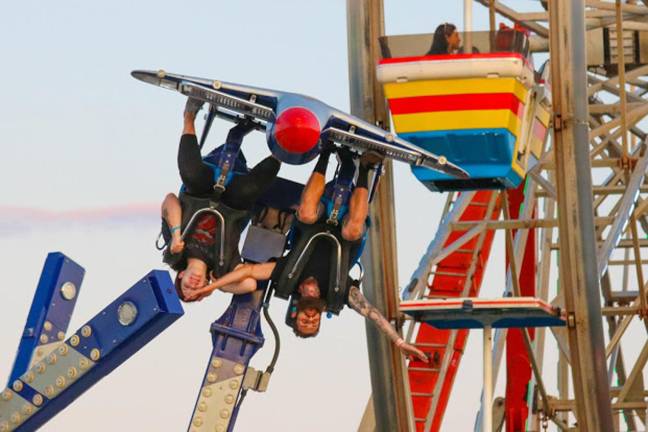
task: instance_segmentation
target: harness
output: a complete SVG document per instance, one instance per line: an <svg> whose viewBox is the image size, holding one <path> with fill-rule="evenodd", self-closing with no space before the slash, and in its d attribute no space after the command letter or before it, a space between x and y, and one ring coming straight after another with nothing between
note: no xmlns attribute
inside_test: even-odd
<svg viewBox="0 0 648 432"><path fill-rule="evenodd" d="M183 240L194 233L198 221L205 215L212 215L216 218L218 227L216 231L213 254L214 260L210 266L217 275L222 275L230 271L232 267L240 262L240 254L238 248L241 233L250 220L251 214L250 210L239 210L231 208L220 201L221 196L236 173L233 168L240 151L242 140L253 128L248 120L244 120L232 128L229 132L225 143L216 164L204 162L212 168L214 177L214 183L212 191L208 194L198 196L187 193L183 186L179 195L182 208L182 220L181 227ZM184 253L172 254L168 247L164 250L163 260L173 268L177 270L182 264L186 258Z"/></svg>
<svg viewBox="0 0 648 432"><path fill-rule="evenodd" d="M286 259L285 267L278 280L272 282L276 296L286 299L293 297L297 290L300 278L315 249L320 242L330 242L332 246L330 260L329 283L325 300L327 304L327 311L338 315L346 303L348 284L348 273L360 254L352 255L353 249L358 244L347 240L342 237L342 226L340 222L348 211L348 201L351 193L355 171L355 166L352 160L344 160L338 170L333 191L324 201L327 211L326 217L313 224L305 224L295 219L291 232L291 251Z"/></svg>

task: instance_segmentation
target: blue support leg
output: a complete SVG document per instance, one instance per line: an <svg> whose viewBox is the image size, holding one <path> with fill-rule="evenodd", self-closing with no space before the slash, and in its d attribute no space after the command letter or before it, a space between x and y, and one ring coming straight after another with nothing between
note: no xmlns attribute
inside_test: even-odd
<svg viewBox="0 0 648 432"><path fill-rule="evenodd" d="M261 285L258 290L250 294L233 296L230 306L219 319L211 325L213 349L208 366L201 385L200 393L196 402L188 431L193 432L203 431L228 432L233 430L238 412L239 403L243 397L244 380L251 359L264 342L260 322L265 286Z"/></svg>

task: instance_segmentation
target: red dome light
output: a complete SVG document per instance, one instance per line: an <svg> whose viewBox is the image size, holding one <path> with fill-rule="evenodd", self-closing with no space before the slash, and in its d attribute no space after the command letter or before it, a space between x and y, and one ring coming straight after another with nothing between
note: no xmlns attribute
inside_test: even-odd
<svg viewBox="0 0 648 432"><path fill-rule="evenodd" d="M309 151L318 143L321 131L319 122L317 118L312 112L305 108L299 107L295 107L284 110L278 117L274 126L274 136L278 144L286 151L292 153L304 153Z"/></svg>

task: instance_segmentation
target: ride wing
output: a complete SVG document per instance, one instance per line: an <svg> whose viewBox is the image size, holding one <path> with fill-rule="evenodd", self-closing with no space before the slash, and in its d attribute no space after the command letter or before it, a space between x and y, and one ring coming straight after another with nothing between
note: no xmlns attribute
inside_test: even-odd
<svg viewBox="0 0 648 432"><path fill-rule="evenodd" d="M323 139L332 141L360 151L375 150L390 158L416 166L420 166L436 170L458 178L469 178L468 173L456 165L450 162L443 156L431 153L393 134L356 117L331 108L331 114L322 134Z"/></svg>
<svg viewBox="0 0 648 432"><path fill-rule="evenodd" d="M163 71L135 70L130 73L135 78L144 82L171 90L177 91L189 97L195 98L211 104L212 110L218 116L236 122L245 117L254 119L256 128L265 131L265 123L275 119L277 102L282 93L277 91L221 81L170 73Z"/></svg>

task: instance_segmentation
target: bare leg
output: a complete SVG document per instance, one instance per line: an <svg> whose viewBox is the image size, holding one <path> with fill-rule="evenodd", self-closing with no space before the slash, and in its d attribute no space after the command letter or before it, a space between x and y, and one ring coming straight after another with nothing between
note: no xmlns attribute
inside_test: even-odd
<svg viewBox="0 0 648 432"><path fill-rule="evenodd" d="M369 209L369 198L368 189L369 171L376 168L384 157L378 153L372 151L368 151L361 156L360 161L358 175L355 188L352 194L349 205L349 212L343 223L342 234L343 238L349 241L355 241L363 236L365 228L365 223Z"/></svg>
<svg viewBox="0 0 648 432"><path fill-rule="evenodd" d="M308 224L313 224L318 220L322 209L320 202L325 190L326 180L325 176L331 151L325 151L321 153L316 165L302 193L300 204L297 214L297 218L302 222Z"/></svg>
<svg viewBox="0 0 648 432"><path fill-rule="evenodd" d="M174 254L181 252L184 248L185 244L181 237L181 231L180 227L181 225L182 211L180 202L177 196L172 193L168 193L163 201L161 210L163 219L165 220L171 232L171 240L170 251Z"/></svg>
<svg viewBox="0 0 648 432"><path fill-rule="evenodd" d="M344 221L342 231L343 238L350 241L355 241L362 237L365 229L365 221L367 217L369 208L368 195L368 189L361 187L356 187L353 192L349 204L349 212Z"/></svg>

